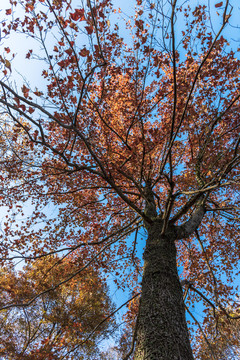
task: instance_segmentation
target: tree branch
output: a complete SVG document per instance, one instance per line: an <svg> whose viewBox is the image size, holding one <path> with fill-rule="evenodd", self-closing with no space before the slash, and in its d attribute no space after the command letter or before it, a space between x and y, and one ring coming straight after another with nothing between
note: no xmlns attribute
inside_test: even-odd
<svg viewBox="0 0 240 360"><path fill-rule="evenodd" d="M190 219L186 221L186 222L179 226L175 226L175 229L177 237L176 239L178 240L182 239L187 238L191 235L198 229L199 225L200 225L205 213L205 204L206 198L204 198L197 207L193 214L191 215Z"/></svg>

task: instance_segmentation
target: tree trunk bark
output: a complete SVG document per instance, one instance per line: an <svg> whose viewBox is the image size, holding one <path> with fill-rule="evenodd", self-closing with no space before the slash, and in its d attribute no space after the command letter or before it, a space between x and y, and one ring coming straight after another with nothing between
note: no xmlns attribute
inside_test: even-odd
<svg viewBox="0 0 240 360"><path fill-rule="evenodd" d="M160 223L154 222L148 229L148 238L144 255L144 270L142 284L142 292L138 319L136 345L134 356L134 360L194 360L190 344L185 315L185 310L182 289L179 279L176 262L176 249L173 236L160 236L161 231L161 227Z"/></svg>

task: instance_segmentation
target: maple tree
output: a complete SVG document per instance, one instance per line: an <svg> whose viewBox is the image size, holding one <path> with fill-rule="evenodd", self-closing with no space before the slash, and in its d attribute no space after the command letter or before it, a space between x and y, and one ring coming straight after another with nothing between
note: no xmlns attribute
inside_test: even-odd
<svg viewBox="0 0 240 360"><path fill-rule="evenodd" d="M232 285L239 259L239 188L240 138L239 134L240 62L231 42L230 28L235 31L231 21L238 16L238 6L228 0L210 4L180 1L137 1L134 15L125 22L109 0L78 2L67 0L11 0L2 25L6 45L1 61L2 71L0 103L2 107L2 138L5 142L1 176L2 204L8 212L4 220L1 237L1 261L9 267L19 258L31 263L40 257L48 258L59 252L65 258L72 257L81 264L79 270L69 269L69 281L89 266L101 270L101 276L106 280L112 274L117 287L130 292L126 322L132 331L132 344L125 358L144 359L193 359L185 316L185 309L190 303L201 299L206 307L203 327L208 323L213 310L216 317L218 312L226 310L230 302L233 310L237 311L237 288ZM23 79L19 88L14 82L14 50L6 44L11 33L30 41L25 62L40 60L43 67L41 84L37 85ZM26 304L28 300L21 299L21 303L11 302L2 306L3 310ZM34 39L40 46L36 55L32 46ZM144 247L142 259L137 249ZM30 215L25 215L26 207L30 207ZM59 279L55 278L56 286L60 286Z"/></svg>

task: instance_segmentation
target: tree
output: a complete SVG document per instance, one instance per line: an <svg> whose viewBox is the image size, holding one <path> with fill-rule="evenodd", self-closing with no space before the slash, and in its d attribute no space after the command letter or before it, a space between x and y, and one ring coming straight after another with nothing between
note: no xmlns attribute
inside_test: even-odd
<svg viewBox="0 0 240 360"><path fill-rule="evenodd" d="M239 341L240 329L239 316L235 314L231 314L231 310L228 309L231 316L227 317L224 313L219 316L217 320L213 318L207 325L207 333L209 338L207 344L203 338L199 339L198 356L199 360L204 360L209 359L209 346L216 360L233 360L238 358L240 353L240 345Z"/></svg>
<svg viewBox="0 0 240 360"><path fill-rule="evenodd" d="M100 354L97 344L101 338L107 338L113 327L113 322L104 322L106 314L114 310L107 295L107 288L95 270L88 268L72 280L65 282L71 268L78 268L74 262L62 261L55 255L47 259L42 258L35 261L31 266L27 265L24 270L17 273L12 269L1 269L1 306L10 303L29 302L28 306L6 309L0 314L1 333L0 337L1 341L0 354L5 359L48 359L71 358L75 356L79 359L93 358L97 359ZM86 335L90 335L94 327L98 327L90 340L85 341ZM55 288L56 279L63 282L62 286ZM52 287L51 291L45 291ZM36 301L31 300L36 297Z"/></svg>
<svg viewBox="0 0 240 360"><path fill-rule="evenodd" d="M7 9L2 32L7 42L12 33L31 40L26 55L30 61L40 60L42 71L42 82L37 87L23 78L21 90L14 83L14 61L11 47L7 46L1 59L4 79L0 81L2 91L0 101L5 118L2 133L11 148L2 160L2 204L9 209L8 217L4 220L1 249L3 262L10 264L19 257L28 261L62 251L72 253L84 267L90 266L101 269L103 279L112 273L117 286L130 291L129 317L136 322L129 356L134 355L134 359L193 359L185 316L184 297L188 302L201 299L216 313L231 303L235 310L237 290L231 285L239 259L239 134L240 62L233 43L234 19L239 17L238 6L228 0L211 4L180 1L137 1L135 14L124 22L109 0L78 2L63 0L10 0L11 7ZM25 222L22 217L31 199L31 213ZM145 247L142 259L137 256L138 247L144 242ZM69 279L80 273L81 269L69 272ZM20 305L16 303L3 305L3 309ZM34 55L33 41L40 45ZM55 214L45 208L57 206ZM5 136L5 126L11 129ZM140 302L135 305L141 291ZM210 315L206 312L206 322Z"/></svg>

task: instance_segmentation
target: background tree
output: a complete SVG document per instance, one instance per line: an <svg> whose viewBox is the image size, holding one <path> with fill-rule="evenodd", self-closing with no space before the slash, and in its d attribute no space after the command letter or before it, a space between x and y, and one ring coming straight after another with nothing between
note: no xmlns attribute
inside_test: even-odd
<svg viewBox="0 0 240 360"><path fill-rule="evenodd" d="M209 4L182 1L136 1L135 15L127 19L124 31L123 23L110 1L88 1L80 6L78 2L58 0L24 0L20 2L11 0L2 24L3 38L14 34L30 41L26 59L41 60L42 80L38 87L23 79L20 87L14 84L14 63L12 50L6 43L5 52L1 58L4 78L0 81L2 112L8 116L3 122L2 135L11 148L2 160L2 205L9 209L2 227L1 244L2 262L9 267L18 258L28 260L63 252L63 257L74 256L81 265L100 269L103 279L113 275L118 288L128 291L130 299L135 302L141 290L141 299L133 313L129 304L129 316L136 319L131 351L135 359L193 359L185 317L184 297L188 302L202 299L205 305L217 313L230 303L235 311L237 290L232 284L239 258L239 134L240 62L232 44L234 19L239 17L239 7L228 0ZM4 304L1 309L27 304L28 298L20 304ZM69 279L73 279L80 270L69 269ZM5 126L11 129L11 134L6 134ZM205 322L210 315L206 309ZM143 259L139 251L144 247ZM25 214L27 205L31 214ZM55 206L57 211L49 211Z"/></svg>
<svg viewBox="0 0 240 360"><path fill-rule="evenodd" d="M7 359L58 359L62 358L69 359L75 358L80 359L100 358L100 352L98 348L98 343L102 339L106 339L113 328L113 321L103 321L108 313L112 313L114 309L107 294L107 288L95 270L88 268L77 275L73 279L66 281L69 275L70 269L79 269L79 264L67 261L61 261L56 255L34 261L31 265L25 266L24 270L16 272L9 268L1 270L1 306L7 303L28 303L28 305L5 309L0 316L1 332L0 336L1 342L0 355ZM56 280L63 282L61 286L55 287ZM86 337L96 328L91 337L86 341ZM46 291L51 287L52 291Z"/></svg>
<svg viewBox="0 0 240 360"><path fill-rule="evenodd" d="M200 340L199 338L198 350L197 354L199 359L202 360L209 359L209 345L214 355L217 360L233 360L238 358L240 354L240 345L239 341L240 337L240 327L239 316L233 313L231 313L231 309L228 309L230 317L228 317L223 313L217 318L218 319L214 318L206 324L206 331L205 331L208 336L208 342L207 344L202 335Z"/></svg>

